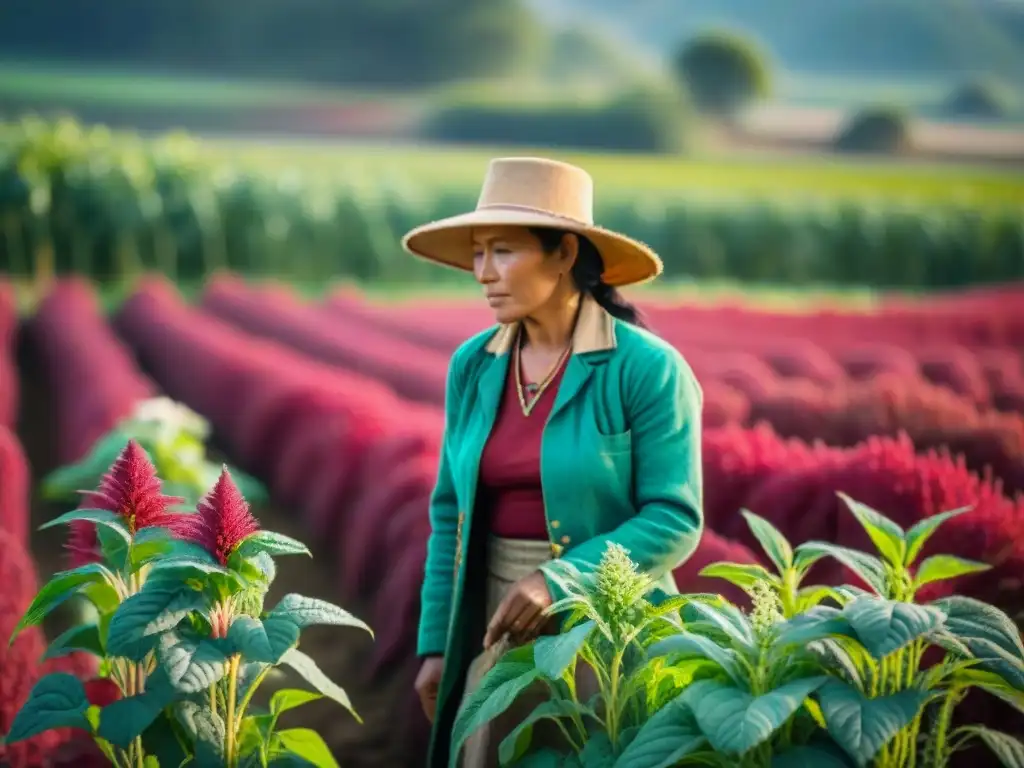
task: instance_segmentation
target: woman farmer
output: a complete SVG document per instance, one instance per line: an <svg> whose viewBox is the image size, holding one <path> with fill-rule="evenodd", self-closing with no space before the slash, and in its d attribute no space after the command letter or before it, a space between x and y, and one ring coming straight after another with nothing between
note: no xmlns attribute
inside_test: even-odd
<svg viewBox="0 0 1024 768"><path fill-rule="evenodd" d="M678 591L671 572L694 552L702 531L701 424L702 392L689 366L675 349L643 328L637 310L620 296L615 287L649 281L662 271L660 259L642 243L592 224L593 182L584 170L564 163L534 158L504 158L491 161L475 211L414 228L402 241L407 252L475 274L498 324L468 339L453 354L448 372L444 438L437 482L429 504L431 525L422 594L417 653L424 659L415 686L433 728L428 766L448 766L452 725L464 695L508 646L528 642L542 632L557 631L543 611L561 596L557 584L545 574L545 565L560 558L586 573L594 571L610 541L622 545L639 568L656 580L655 602ZM463 766L496 766L498 744L536 702L532 701L483 728L461 756Z"/></svg>

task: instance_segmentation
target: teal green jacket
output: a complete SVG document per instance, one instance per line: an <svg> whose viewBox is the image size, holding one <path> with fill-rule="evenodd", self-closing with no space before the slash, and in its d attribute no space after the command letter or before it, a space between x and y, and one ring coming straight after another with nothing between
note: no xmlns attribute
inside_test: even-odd
<svg viewBox="0 0 1024 768"><path fill-rule="evenodd" d="M677 350L653 334L611 316L588 297L581 308L566 369L542 437L541 476L551 553L587 574L595 569L611 540L623 546L637 566L654 578L661 596L679 593L671 572L694 552L703 529L701 453L702 392L688 364ZM494 422L506 380L516 325L497 325L467 340L453 354L448 373L444 436L436 486L430 501L431 534L428 541L417 646L419 655L444 654L445 672L440 691L430 765L446 764L447 752L436 735L449 731L468 663L483 649L465 604L467 589L480 589L483 573L467 573L473 519L480 457ZM547 581L555 600L562 596L556 583Z"/></svg>

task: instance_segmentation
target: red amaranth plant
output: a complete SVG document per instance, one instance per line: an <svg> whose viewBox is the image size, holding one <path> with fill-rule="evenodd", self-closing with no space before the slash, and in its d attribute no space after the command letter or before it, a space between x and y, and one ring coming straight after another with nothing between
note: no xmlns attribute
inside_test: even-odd
<svg viewBox="0 0 1024 768"><path fill-rule="evenodd" d="M232 479L226 465L210 492L199 501L196 514L177 515L170 527L179 538L198 544L215 558L222 566L227 565L229 557L247 537L259 531L258 521L252 516L249 506Z"/></svg>
<svg viewBox="0 0 1024 768"><path fill-rule="evenodd" d="M86 502L90 508L107 510L118 515L132 536L141 529L157 526L168 526L179 515L169 510L172 505L185 503L183 498L164 495L153 464L137 441L129 440L124 449L107 474L103 477L97 490L86 494Z"/></svg>
<svg viewBox="0 0 1024 768"><path fill-rule="evenodd" d="M184 502L183 498L164 495L154 466L138 442L130 439L109 470L103 477L97 490L85 492L80 509L96 509L111 512L121 518L132 537L139 530L151 527L169 525L180 514L170 511L170 506ZM103 561L96 524L85 518L70 521L70 532L66 546L72 568Z"/></svg>
<svg viewBox="0 0 1024 768"><path fill-rule="evenodd" d="M272 610L264 610L264 602L276 572L275 555L310 554L304 544L281 534L261 530L225 467L194 513L174 513L145 451L131 442L89 499L102 507L73 510L43 526L86 521L95 524L100 558L56 575L37 594L10 635L12 644L34 630L52 609L76 594L91 600L98 614L97 621L72 628L49 645L48 657L87 652L103 661L103 676L88 675L86 682L64 671L39 677L16 713L4 723L4 743L17 745L57 729L84 730L111 764L125 766L197 764L228 766L277 764L280 758L321 764L328 747L313 732L277 729L276 714L325 696L353 712L349 697L317 668L315 662L297 649L302 629L315 624L354 627L370 631L365 623L331 603L295 594L286 594ZM281 690L271 698L272 722L247 712L254 693L269 671L282 663L293 668L318 692Z"/></svg>

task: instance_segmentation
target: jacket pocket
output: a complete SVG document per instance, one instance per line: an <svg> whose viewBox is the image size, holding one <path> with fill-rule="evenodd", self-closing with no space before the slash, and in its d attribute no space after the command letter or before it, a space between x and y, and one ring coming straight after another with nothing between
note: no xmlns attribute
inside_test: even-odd
<svg viewBox="0 0 1024 768"><path fill-rule="evenodd" d="M611 455L630 452L632 449L632 439L631 430L626 430L628 431L612 434L597 433L597 446L600 453L606 455Z"/></svg>

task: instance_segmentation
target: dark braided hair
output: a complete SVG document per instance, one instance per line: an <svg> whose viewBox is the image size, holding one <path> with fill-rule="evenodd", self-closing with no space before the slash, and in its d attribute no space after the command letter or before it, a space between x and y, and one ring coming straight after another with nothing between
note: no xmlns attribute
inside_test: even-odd
<svg viewBox="0 0 1024 768"><path fill-rule="evenodd" d="M554 253L560 246L564 237L569 234L575 234L579 242L578 256L571 272L574 283L581 292L591 295L600 306L613 316L626 322L643 328L647 327L642 315L636 306L626 300L615 287L609 285L603 281L604 262L598 250L591 240L585 236L559 229L536 227L530 227L529 231L538 238L545 253Z"/></svg>

